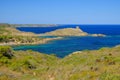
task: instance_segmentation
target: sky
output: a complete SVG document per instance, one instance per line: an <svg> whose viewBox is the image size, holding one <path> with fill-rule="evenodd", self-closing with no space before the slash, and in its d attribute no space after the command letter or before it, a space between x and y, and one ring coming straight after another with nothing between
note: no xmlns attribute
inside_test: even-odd
<svg viewBox="0 0 120 80"><path fill-rule="evenodd" d="M120 0L0 0L0 23L21 24L120 24Z"/></svg>

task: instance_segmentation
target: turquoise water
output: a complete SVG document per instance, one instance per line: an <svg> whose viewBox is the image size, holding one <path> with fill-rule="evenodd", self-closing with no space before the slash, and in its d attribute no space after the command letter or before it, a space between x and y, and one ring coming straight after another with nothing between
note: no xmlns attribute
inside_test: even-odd
<svg viewBox="0 0 120 80"><path fill-rule="evenodd" d="M29 46L31 45L25 46L17 46L13 48L16 50L27 50L29 49L44 53L49 54L55 54L59 57L63 57L71 53L76 51L87 50L94 50L104 47L113 47L120 44L120 25L60 25L56 27L22 27L16 28L22 31L31 32L38 33L36 34L43 33L51 31L58 29L71 27L74 28L77 26L80 26L81 29L86 32L91 33L100 33L108 35L107 37L65 37L64 39L60 40L51 41L51 42L44 44ZM51 38L53 37L51 36L46 36ZM43 38L45 38L44 35Z"/></svg>
<svg viewBox="0 0 120 80"><path fill-rule="evenodd" d="M119 44L120 44L120 36L110 36L106 37L65 37L65 38L61 40L57 40L49 42L46 44L34 45L30 46L32 45L22 46L15 46L14 49L17 50L32 50L48 54L55 54L59 57L63 57L71 53L76 51L87 50L94 50L104 47L113 47Z"/></svg>

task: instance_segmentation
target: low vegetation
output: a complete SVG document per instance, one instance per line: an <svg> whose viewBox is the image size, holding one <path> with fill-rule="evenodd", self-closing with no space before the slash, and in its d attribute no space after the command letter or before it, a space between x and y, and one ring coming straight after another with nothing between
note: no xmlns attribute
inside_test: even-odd
<svg viewBox="0 0 120 80"><path fill-rule="evenodd" d="M12 50L12 48L8 46L0 46L0 80L120 80L120 47L108 48L102 48L99 50L88 51L76 52L69 55L61 59L57 57L54 55L49 55L36 52L30 50L24 51L16 51Z"/></svg>
<svg viewBox="0 0 120 80"><path fill-rule="evenodd" d="M18 36L14 35L16 36L8 35L0 35L0 43L7 43L5 44L9 43L7 44L12 43L10 44L14 43L18 44L27 43L25 44L29 43L27 44L32 43L42 40L42 38L38 38L34 36Z"/></svg>

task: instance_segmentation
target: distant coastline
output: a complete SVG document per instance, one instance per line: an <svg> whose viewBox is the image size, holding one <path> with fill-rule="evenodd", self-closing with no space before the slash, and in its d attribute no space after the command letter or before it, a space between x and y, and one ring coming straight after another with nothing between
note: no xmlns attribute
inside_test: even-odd
<svg viewBox="0 0 120 80"><path fill-rule="evenodd" d="M0 23L0 26L5 26L18 27L53 27L54 26L55 27L61 25L59 24L12 24L4 23Z"/></svg>
<svg viewBox="0 0 120 80"><path fill-rule="evenodd" d="M60 25L56 24L10 24L11 26L16 27L53 27L54 26L55 27Z"/></svg>

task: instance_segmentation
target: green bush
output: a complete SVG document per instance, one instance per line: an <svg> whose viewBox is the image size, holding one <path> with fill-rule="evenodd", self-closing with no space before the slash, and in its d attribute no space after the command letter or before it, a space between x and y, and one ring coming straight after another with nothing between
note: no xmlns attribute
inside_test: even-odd
<svg viewBox="0 0 120 80"><path fill-rule="evenodd" d="M0 42L6 42L6 43L10 41L10 39L12 39L14 38L10 35L0 35Z"/></svg>
<svg viewBox="0 0 120 80"><path fill-rule="evenodd" d="M10 59L12 58L13 54L12 48L8 46L0 46L0 57L6 57Z"/></svg>

